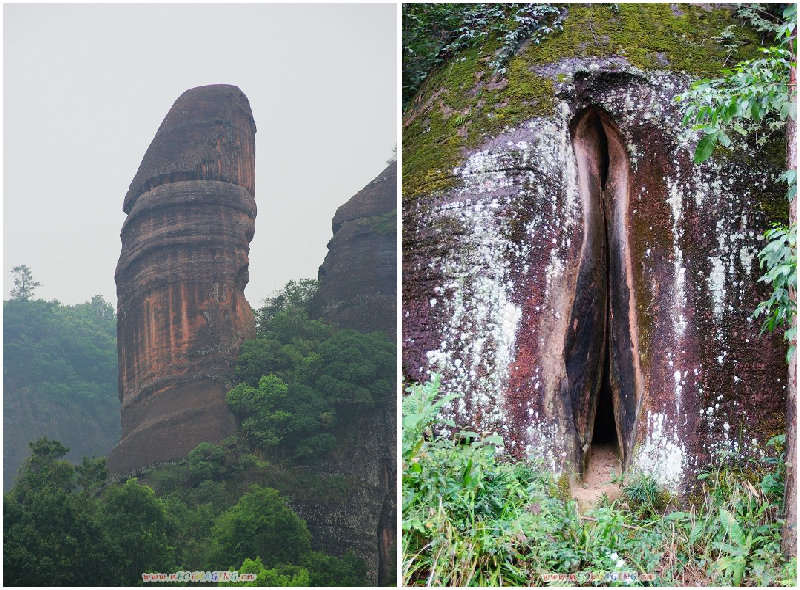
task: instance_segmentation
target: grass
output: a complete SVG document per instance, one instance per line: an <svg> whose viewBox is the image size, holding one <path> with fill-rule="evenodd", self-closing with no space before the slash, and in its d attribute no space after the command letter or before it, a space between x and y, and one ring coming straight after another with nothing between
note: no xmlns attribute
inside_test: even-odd
<svg viewBox="0 0 800 590"><path fill-rule="evenodd" d="M681 505L645 474L631 478L617 501L602 500L595 508L580 516L575 502L549 473L538 472L526 464L505 461L501 437L461 431L451 438L434 434L437 412L450 398L440 396L438 377L429 383L411 386L403 402L403 494L402 569L404 586L602 585L796 585L796 559L786 560L780 551L783 466L780 436L770 442L771 457L760 465L720 466L699 475L695 493Z"/></svg>

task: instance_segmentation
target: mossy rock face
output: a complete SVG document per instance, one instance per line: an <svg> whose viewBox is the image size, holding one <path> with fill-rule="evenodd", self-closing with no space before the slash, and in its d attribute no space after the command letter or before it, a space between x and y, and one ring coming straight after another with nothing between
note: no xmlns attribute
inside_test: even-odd
<svg viewBox="0 0 800 590"><path fill-rule="evenodd" d="M405 114L403 134L403 199L407 200L451 188L458 179L451 172L463 160L466 150L473 148L505 128L517 125L532 117L552 115L556 102L556 84L566 82L566 74L548 71L546 66L571 58L616 57L639 69L682 72L701 77L710 77L739 60L755 57L758 53L758 36L733 18L731 8L722 6L711 9L698 5L676 4L571 4L563 9L567 12L562 31L554 33L539 44L529 44L510 60L505 75L497 77L490 63L500 48L499 39L492 37L482 45L463 52L430 76ZM728 34L731 51L718 40Z"/></svg>
<svg viewBox="0 0 800 590"><path fill-rule="evenodd" d="M727 9L706 10L696 5L620 5L616 13L609 5L570 6L563 32L521 49L502 78L492 77L489 63L498 46L496 40L465 52L430 77L405 117L403 167L403 366L408 380L425 380L432 370L444 374L445 389L462 395L442 412L460 427L503 434L510 454L542 463L557 472L580 473L585 441L575 434L579 417L593 416L591 408L582 406L566 366L577 326L586 320L574 302L588 298L583 289L604 289L610 278L579 288L588 237L602 231L587 218L591 180L581 181L579 170L588 156L596 170L617 166L614 174L596 171L596 183L613 187L603 199L607 228L612 226L617 267L606 337L633 360L613 357L610 380L625 466L651 474L671 491L680 491L692 472L720 454L753 455L781 418L785 401L783 349L778 337L761 337L758 323L748 317L767 292L757 281L757 253L763 246L762 231L787 211L781 188L773 180L782 165L778 156L783 138L774 137L765 150L743 142L697 167L691 159L698 136L686 132L676 98L698 76L714 75L726 66L727 49L713 40L728 28L749 43L727 65L757 48L752 34L737 27ZM591 108L606 123L591 147L576 148L576 125ZM603 329L595 329L591 338L603 342Z"/></svg>

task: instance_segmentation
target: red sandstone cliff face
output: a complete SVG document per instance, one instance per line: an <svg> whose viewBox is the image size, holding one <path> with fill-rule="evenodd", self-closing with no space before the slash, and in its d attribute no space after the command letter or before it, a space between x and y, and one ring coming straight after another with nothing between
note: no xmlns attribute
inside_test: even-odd
<svg viewBox="0 0 800 590"><path fill-rule="evenodd" d="M119 381L123 437L108 461L112 472L124 472L160 461L185 457L200 441L217 441L233 433L235 424L224 400L241 342L255 335L253 312L242 293L248 281L249 243L253 236L256 207L254 196L254 123L247 98L238 88L224 84L188 89L173 105L148 149L125 197L123 208L128 215L121 232L122 250L117 268Z"/></svg>
<svg viewBox="0 0 800 590"><path fill-rule="evenodd" d="M394 161L371 182L338 209L332 221L333 236L328 245L328 253L319 270L319 292L312 305L313 314L343 328L350 328L362 332L382 331L392 338L396 336L396 294L397 290L396 259L396 197L397 165Z"/></svg>

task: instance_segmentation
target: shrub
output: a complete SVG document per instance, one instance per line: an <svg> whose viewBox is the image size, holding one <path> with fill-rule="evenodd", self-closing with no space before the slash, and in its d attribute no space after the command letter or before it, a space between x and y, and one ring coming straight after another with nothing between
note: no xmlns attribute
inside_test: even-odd
<svg viewBox="0 0 800 590"><path fill-rule="evenodd" d="M221 514L212 527L212 537L218 546L218 562L225 559L227 563L217 563L220 568L242 563L247 558L260 557L267 569L279 564L299 564L302 556L311 550L311 537L304 520L298 517L286 504L286 499L280 496L277 490L254 485L240 499L236 505Z"/></svg>

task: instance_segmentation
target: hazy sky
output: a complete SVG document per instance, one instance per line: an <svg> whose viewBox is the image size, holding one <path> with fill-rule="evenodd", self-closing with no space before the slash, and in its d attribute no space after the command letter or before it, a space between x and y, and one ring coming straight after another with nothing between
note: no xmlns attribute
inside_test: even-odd
<svg viewBox="0 0 800 590"><path fill-rule="evenodd" d="M256 123L256 231L250 251L250 283L245 293L252 306L293 278L315 277L325 255L334 211L383 170L397 140L396 4L92 5L3 5L4 144L3 193L4 298L9 298L11 266L27 263L41 285L35 296L74 305L99 294L116 303L114 272L119 253L123 198L148 146L172 104L185 89L213 83L235 84L248 96Z"/></svg>

